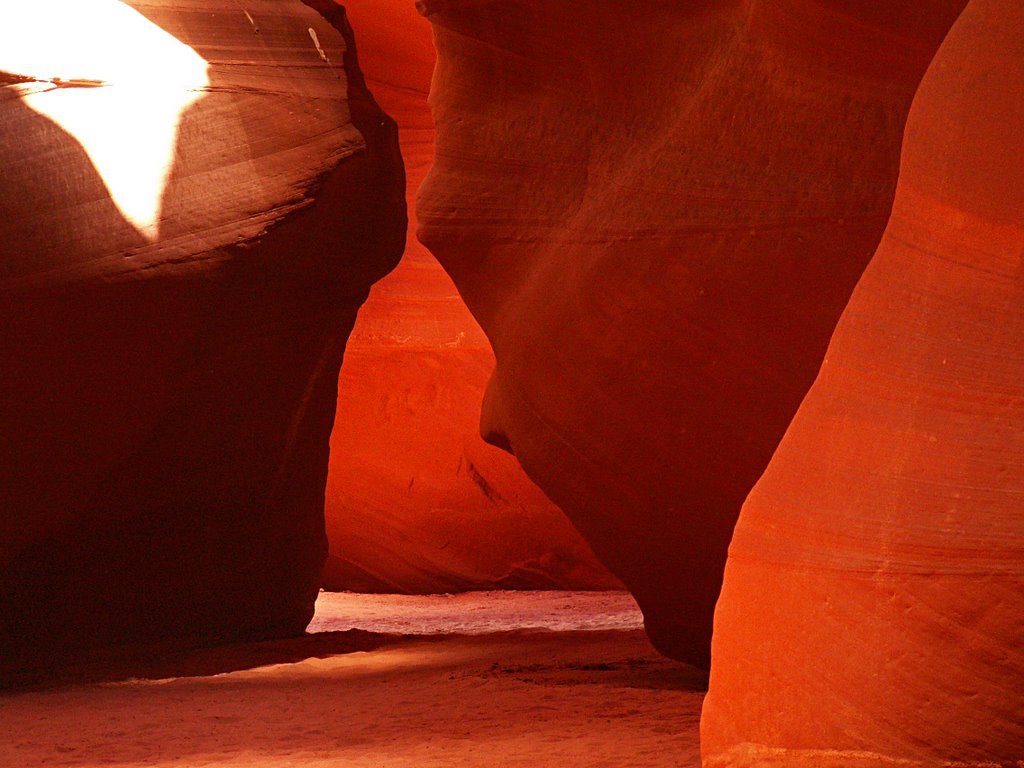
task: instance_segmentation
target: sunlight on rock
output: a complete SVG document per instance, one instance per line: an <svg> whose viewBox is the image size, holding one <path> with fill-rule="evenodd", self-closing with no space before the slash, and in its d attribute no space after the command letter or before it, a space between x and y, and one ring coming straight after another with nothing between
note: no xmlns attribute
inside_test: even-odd
<svg viewBox="0 0 1024 768"><path fill-rule="evenodd" d="M198 54L137 11L117 0L43 0L6 10L9 19L0 29L0 69L31 80L18 86L25 103L66 130L82 145L124 217L149 240L158 238L162 198L174 162L179 123L183 114L198 100L209 83L207 62Z"/></svg>

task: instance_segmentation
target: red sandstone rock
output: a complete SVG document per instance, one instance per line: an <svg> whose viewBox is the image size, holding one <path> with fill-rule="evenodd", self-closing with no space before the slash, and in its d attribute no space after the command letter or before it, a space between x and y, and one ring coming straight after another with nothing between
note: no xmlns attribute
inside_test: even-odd
<svg viewBox="0 0 1024 768"><path fill-rule="evenodd" d="M445 272L424 247L410 237L401 265L374 288L351 334L339 383L338 419L333 434L326 500L326 519L330 551L323 581L328 588L368 591L429 592L500 587L587 588L621 586L599 563L565 517L524 474L514 458L480 440L479 406L494 360L490 345ZM377 100L399 123L410 203L433 161L433 125L427 99L435 58L431 27L417 12L412 0L347 0L347 10L359 40L360 65Z"/></svg>
<svg viewBox="0 0 1024 768"><path fill-rule="evenodd" d="M329 438L345 339L371 283L393 266L402 250L405 226L402 171L395 126L373 102L357 69L350 31L340 9L324 7L327 19L299 2L256 0L247 3L91 0L78 3L8 3L0 13L0 67L9 71L0 92L0 510L0 647L4 664L17 664L21 653L146 639L300 633L311 616L326 548L322 514Z"/></svg>
<svg viewBox="0 0 1024 768"><path fill-rule="evenodd" d="M431 98L438 129L436 161L419 203L420 236L447 269L495 348L497 363L484 403L483 428L491 442L511 448L531 477L565 510L605 564L625 582L643 607L650 636L664 653L707 666L712 616L732 527L744 498L760 475L813 378L839 314L882 234L892 201L904 120L913 92L963 0L878 3L806 0L678 3L599 0L425 0L418 4L434 25L439 57Z"/></svg>
<svg viewBox="0 0 1024 768"><path fill-rule="evenodd" d="M748 766L1018 766L1024 764L1024 274L1021 260L1024 248L1024 7L1014 0L972 0L937 55L916 96L907 127L897 196L888 230L837 328L819 375L766 472L745 505L733 541L716 618L711 681L702 719L704 763L708 768Z"/></svg>

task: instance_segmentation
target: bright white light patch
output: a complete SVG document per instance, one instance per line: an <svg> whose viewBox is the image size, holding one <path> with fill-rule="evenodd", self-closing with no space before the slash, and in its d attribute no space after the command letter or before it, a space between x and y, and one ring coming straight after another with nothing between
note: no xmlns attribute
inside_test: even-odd
<svg viewBox="0 0 1024 768"><path fill-rule="evenodd" d="M199 99L209 83L207 62L192 49L120 0L34 0L5 4L0 13L0 70L32 78L35 82L18 86L27 105L58 124L82 145L124 217L149 239L157 239L162 197L174 159L180 116Z"/></svg>

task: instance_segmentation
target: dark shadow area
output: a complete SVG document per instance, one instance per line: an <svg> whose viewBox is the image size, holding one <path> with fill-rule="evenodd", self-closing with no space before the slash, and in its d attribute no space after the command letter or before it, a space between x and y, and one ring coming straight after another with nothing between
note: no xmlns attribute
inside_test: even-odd
<svg viewBox="0 0 1024 768"><path fill-rule="evenodd" d="M159 680L209 677L271 665L288 664L404 645L435 647L467 641L486 649L491 644L513 641L529 647L531 639L540 642L556 637L575 641L583 648L596 639L621 634L616 632L554 632L531 630L514 630L475 635L456 633L423 635L391 634L354 629L306 634L296 637L249 642L226 639L211 646L208 641L186 641L100 648L69 657L59 656L35 660L21 668L0 672L0 696L75 686L122 682L132 680ZM691 665L665 658L636 656L608 661L519 664L493 662L480 678L508 678L540 687L592 685L648 690L706 692L709 673Z"/></svg>
<svg viewBox="0 0 1024 768"><path fill-rule="evenodd" d="M328 166L307 195L315 202L287 215L258 238L216 238L202 227L238 225L215 219L220 206L255 185L233 176L211 190L202 171L248 167L277 152L317 152L288 144L299 128L312 135L339 127L331 112L305 100L305 80L286 97L238 89L222 69L210 68L210 91L180 117L177 156L164 193L160 242L152 246L124 219L81 145L69 133L22 102L12 88L0 88L0 163L4 177L0 195L0 511L0 685L46 679L48 672L86 683L105 665L134 674L150 655L163 660L160 642L173 637L178 652L204 644L300 637L313 612L326 550L323 515L328 449L345 340L370 286L398 262L406 233L404 179L396 126L376 105L355 72L354 44L347 39L350 117L367 147ZM182 25L200 37L205 13ZM273 26L268 23L254 50L277 63L261 44ZM332 21L342 36L351 34L342 16ZM211 155L212 144L231 148L230 156ZM329 51L340 50L339 40L320 37Z"/></svg>
<svg viewBox="0 0 1024 768"><path fill-rule="evenodd" d="M509 676L520 682L543 686L601 685L622 688L706 692L708 685L708 673L688 664L667 659L629 658L615 661L590 663L584 662L553 665L538 664L518 666L493 664L488 676L494 677Z"/></svg>
<svg viewBox="0 0 1024 768"><path fill-rule="evenodd" d="M298 637L256 642L224 644L210 646L193 643L170 643L142 646L104 648L77 655L73 659L53 658L19 670L5 671L0 678L0 695L45 690L73 685L85 685L117 682L129 680L160 680L174 678L204 677L246 670L269 665L298 663L313 658L320 659L350 653L372 651L399 639L395 636L356 630L308 634Z"/></svg>

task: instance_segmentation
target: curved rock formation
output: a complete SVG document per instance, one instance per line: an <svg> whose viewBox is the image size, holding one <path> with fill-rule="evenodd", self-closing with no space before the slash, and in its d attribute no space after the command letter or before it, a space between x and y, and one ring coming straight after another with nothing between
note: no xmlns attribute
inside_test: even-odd
<svg viewBox="0 0 1024 768"><path fill-rule="evenodd" d="M1016 766L1024 764L1024 187L1024 7L1013 0L972 0L937 55L917 94L907 128L897 198L886 234L838 326L817 379L765 474L746 503L736 530L716 617L712 675L702 721L704 762L707 767Z"/></svg>
<svg viewBox="0 0 1024 768"><path fill-rule="evenodd" d="M423 0L418 4L434 26L439 57L431 98L438 130L436 161L419 199L420 237L446 268L495 348L497 366L484 401L483 431L492 442L512 449L530 476L565 510L599 556L639 599L652 641L666 654L707 666L712 616L733 524L744 498L759 476L813 379L839 314L881 236L892 202L905 115L920 78L964 0L870 3L855 0L708 0L694 3L600 0Z"/></svg>
<svg viewBox="0 0 1024 768"><path fill-rule="evenodd" d="M513 457L481 441L479 434L479 406L494 360L489 343L438 262L412 236L399 267L374 287L350 336L339 383L338 419L333 434L326 500L326 522L330 549L323 584L329 589L423 593L496 588L593 588L622 587L599 563L565 517L524 474ZM434 130L427 99L435 58L431 27L417 12L412 0L348 0L345 7L359 40L360 66L376 99L399 124L410 202L433 161ZM410 212L410 230L416 226L415 214Z"/></svg>
<svg viewBox="0 0 1024 768"><path fill-rule="evenodd" d="M361 79L344 11L324 5L325 17L299 2L260 0L244 3L163 0L55 2L6 3L0 15L0 166L0 518L0 657L16 665L25 654L120 642L301 632L311 616L326 548L322 513L329 438L345 339L371 283L393 267L402 250L405 230L404 182L395 126L377 107Z"/></svg>

